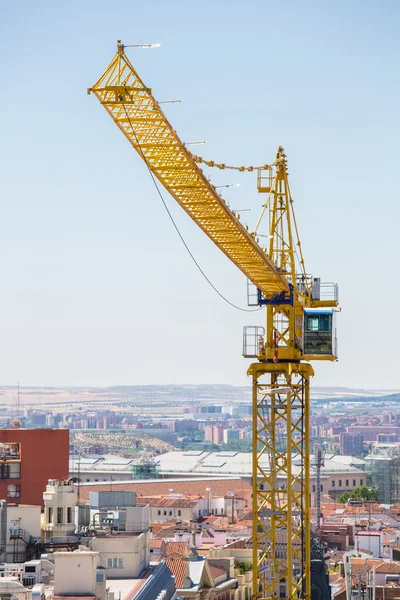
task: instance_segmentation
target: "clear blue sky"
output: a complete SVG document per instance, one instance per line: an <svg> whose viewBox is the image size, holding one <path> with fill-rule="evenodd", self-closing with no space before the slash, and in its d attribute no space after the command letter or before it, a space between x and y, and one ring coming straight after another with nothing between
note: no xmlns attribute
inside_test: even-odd
<svg viewBox="0 0 400 600"><path fill-rule="evenodd" d="M2 88L1 101L0 338L1 383L87 385L163 383L221 383L244 384L247 361L241 358L242 326L263 320L230 308L215 295L192 264L167 217L143 164L94 97L86 95L86 89L96 81L114 55L117 38L127 43L161 42L159 50L129 50L131 60L159 100L182 99L182 104L166 106L168 116L183 140L206 139L208 145L198 147L204 156L232 164L258 164L271 161L279 143L285 147L307 270L324 280L339 282L343 311L339 318L340 363L316 365L315 384L399 389L398 371L399 223L398 179L399 145L399 2L386 0L274 2L268 0L187 2L182 0L110 3L100 0L1 2L0 35ZM238 304L245 306L245 279L167 197L179 225L204 270L225 295ZM226 196L234 208L253 208L247 215L250 225L257 219L261 199L250 176L217 173L217 183L241 182L242 186L227 191Z"/></svg>

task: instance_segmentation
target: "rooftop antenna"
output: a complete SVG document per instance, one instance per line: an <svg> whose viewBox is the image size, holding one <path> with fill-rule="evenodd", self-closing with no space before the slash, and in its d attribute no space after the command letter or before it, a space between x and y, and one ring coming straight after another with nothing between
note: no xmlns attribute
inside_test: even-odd
<svg viewBox="0 0 400 600"><path fill-rule="evenodd" d="M214 187L217 188L225 188L236 187L240 187L240 184L236 183L232 183L234 184L220 185ZM245 210L247 209L243 209L241 210Z"/></svg>
<svg viewBox="0 0 400 600"><path fill-rule="evenodd" d="M202 145L208 143L205 141L191 141L187 142L184 142L183 144L185 147L189 145Z"/></svg>
<svg viewBox="0 0 400 600"><path fill-rule="evenodd" d="M19 381L16 381L17 387L17 395L16 418L12 421L11 425L12 423L13 428L19 428L20 426L20 385Z"/></svg>
<svg viewBox="0 0 400 600"><path fill-rule="evenodd" d="M160 43L142 44L132 44L128 45L122 44L121 40L117 40L118 50L119 48L122 52L126 47L133 48L148 49L153 48L157 48L161 46L161 44Z"/></svg>

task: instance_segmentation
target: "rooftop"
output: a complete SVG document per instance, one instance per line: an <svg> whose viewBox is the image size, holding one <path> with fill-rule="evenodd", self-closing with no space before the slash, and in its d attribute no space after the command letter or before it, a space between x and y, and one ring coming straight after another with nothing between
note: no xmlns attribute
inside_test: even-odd
<svg viewBox="0 0 400 600"><path fill-rule="evenodd" d="M252 469L252 452L236 452L180 451L173 451L155 457L155 461L158 465L160 474L173 474L208 475L215 473L219 475L251 477ZM334 473L356 473L364 470L364 461L350 456L338 456L330 455L325 457L325 464L321 471L322 477ZM260 460L264 470L269 468L269 457L265 454ZM292 462L300 471L301 465L301 457L294 455ZM315 471L313 455L311 456L311 470Z"/></svg>
<svg viewBox="0 0 400 600"><path fill-rule="evenodd" d="M246 490L251 488L250 483L243 479L236 477L216 477L189 478L141 480L116 481L104 482L82 482L79 487L80 489L80 503L89 503L89 491L116 491L120 490L131 491L135 491L137 495L137 501L140 502L142 497L151 497L170 494L171 487L178 494L186 494L190 491L192 495L196 494L206 497L210 487L214 497L222 497L226 495L228 491L235 489L235 491Z"/></svg>

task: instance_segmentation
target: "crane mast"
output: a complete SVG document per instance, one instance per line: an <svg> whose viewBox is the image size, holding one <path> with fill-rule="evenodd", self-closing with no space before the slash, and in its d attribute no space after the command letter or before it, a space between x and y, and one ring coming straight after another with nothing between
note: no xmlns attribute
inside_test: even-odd
<svg viewBox="0 0 400 600"><path fill-rule="evenodd" d="M223 253L241 270L257 289L257 305L266 307L266 327L245 328L244 356L257 358L247 370L252 379L253 566L253 598L259 600L286 598L311 598L310 505L310 378L314 373L310 360L337 360L335 317L335 309L338 305L337 285L333 284L324 285L306 273L294 212L287 171L287 159L283 148L279 147L273 162L256 168L258 192L267 195L260 217L253 231L243 224L204 174L200 164L212 167L231 168L224 164L217 164L190 153L168 121L150 88L146 87L127 57L122 43L118 42L117 52L103 75L88 91L96 96L155 177ZM260 229L268 231L266 247L260 244ZM250 331L254 344L248 351L246 336ZM253 167L238 167L239 171L254 171Z"/></svg>

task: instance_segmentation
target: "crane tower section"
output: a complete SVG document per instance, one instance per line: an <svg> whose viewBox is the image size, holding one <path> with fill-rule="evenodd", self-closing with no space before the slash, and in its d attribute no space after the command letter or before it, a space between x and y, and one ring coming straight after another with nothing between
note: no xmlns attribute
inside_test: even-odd
<svg viewBox="0 0 400 600"><path fill-rule="evenodd" d="M258 359L247 370L252 379L253 399L252 429L253 437L253 599L270 600L281 597L311 599L310 500L310 378L314 374L310 360L337 360L335 318L335 310L338 305L337 285L323 283L306 272L288 179L286 154L280 146L273 162L257 168L257 187L266 199L254 230L250 230L228 206L215 187L204 174L199 164L222 168L232 168L191 154L168 121L152 92L143 82L126 56L123 44L119 42L116 54L102 76L88 91L96 96L152 173L193 220L220 249L247 277L255 287L256 304L266 308L266 327L245 327L243 355ZM238 167L239 172L254 171L254 167ZM268 240L264 248L259 241L263 235Z"/></svg>

